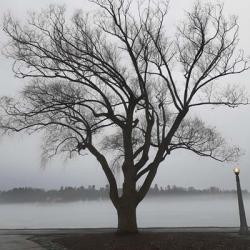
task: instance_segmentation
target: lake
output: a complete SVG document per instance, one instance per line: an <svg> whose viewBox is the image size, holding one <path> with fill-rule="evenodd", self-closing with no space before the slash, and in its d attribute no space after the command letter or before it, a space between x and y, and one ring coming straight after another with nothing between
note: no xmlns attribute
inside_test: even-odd
<svg viewBox="0 0 250 250"><path fill-rule="evenodd" d="M117 223L116 212L110 201L106 200L100 201L83 201L67 203L37 203L15 204L0 204L0 210L1 214L0 229L46 228L85 228L108 227L116 227ZM138 227L180 227L184 226L188 227L195 226L239 226L238 206L236 197L224 197L217 196L213 197L199 196L193 196L191 197L173 197L145 199L138 207L137 211L138 223ZM250 217L250 199L245 199L245 205L246 215Z"/></svg>

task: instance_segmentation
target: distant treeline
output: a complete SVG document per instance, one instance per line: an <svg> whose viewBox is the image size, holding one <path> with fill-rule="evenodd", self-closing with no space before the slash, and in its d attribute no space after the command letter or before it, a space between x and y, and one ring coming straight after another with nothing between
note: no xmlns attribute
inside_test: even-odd
<svg viewBox="0 0 250 250"><path fill-rule="evenodd" d="M109 198L109 186L107 185L98 189L94 185L86 187L82 186L77 188L73 187L62 187L58 190L48 190L48 191L41 189L27 187L21 188L16 188L6 191L0 191L0 203L12 203L35 202L64 202L92 200L107 199ZM197 189L193 187L188 187L188 188L173 186L168 185L167 187L159 187L156 183L155 186L148 191L148 197L162 197L166 196L189 195L202 195L227 194L233 194L237 191L233 190L222 190L216 187L212 187L205 189ZM249 194L247 190L243 190L244 194ZM119 188L119 193L123 192Z"/></svg>

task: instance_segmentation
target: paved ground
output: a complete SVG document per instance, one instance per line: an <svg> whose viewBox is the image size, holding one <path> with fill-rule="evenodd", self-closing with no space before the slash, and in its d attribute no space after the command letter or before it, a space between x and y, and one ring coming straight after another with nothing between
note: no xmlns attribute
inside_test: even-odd
<svg viewBox="0 0 250 250"><path fill-rule="evenodd" d="M57 235L89 233L93 233L114 232L116 229L108 228L101 229L32 229L26 230L28 229L20 230L0 230L0 249L3 250L46 250L29 239L30 237L35 236L44 235L42 236L51 235ZM238 232L238 228L226 227L228 228L222 227L187 227L185 228L145 228L140 231L149 232L207 232L221 232L234 233Z"/></svg>
<svg viewBox="0 0 250 250"><path fill-rule="evenodd" d="M29 236L21 235L0 235L0 249L3 250L46 250L39 245L29 240L28 239Z"/></svg>

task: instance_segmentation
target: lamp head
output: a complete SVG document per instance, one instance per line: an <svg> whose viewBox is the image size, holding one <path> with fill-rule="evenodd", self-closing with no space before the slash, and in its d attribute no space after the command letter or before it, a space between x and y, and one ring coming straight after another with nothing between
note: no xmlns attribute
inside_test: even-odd
<svg viewBox="0 0 250 250"><path fill-rule="evenodd" d="M237 175L239 175L240 171L240 169L236 167L236 168L233 169L234 173Z"/></svg>

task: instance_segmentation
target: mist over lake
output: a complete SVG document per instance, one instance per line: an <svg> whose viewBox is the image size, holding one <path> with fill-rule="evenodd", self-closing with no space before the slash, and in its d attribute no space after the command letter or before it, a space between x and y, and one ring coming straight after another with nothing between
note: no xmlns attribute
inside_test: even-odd
<svg viewBox="0 0 250 250"><path fill-rule="evenodd" d="M148 198L139 205L137 210L138 222L138 227L171 227L214 226L230 227L239 225L238 209L237 197L233 195L231 196L204 196L186 196L162 198ZM45 228L85 228L108 227L117 227L117 222L116 211L109 200L102 200L98 201L82 201L63 203L33 203L11 204L0 204L1 219L0 226L1 229ZM247 218L250 213L250 200L247 196L244 201Z"/></svg>

